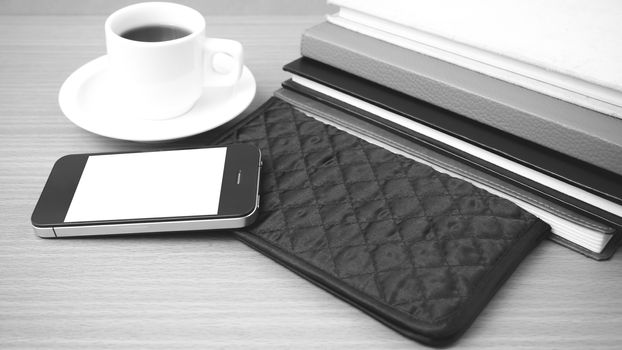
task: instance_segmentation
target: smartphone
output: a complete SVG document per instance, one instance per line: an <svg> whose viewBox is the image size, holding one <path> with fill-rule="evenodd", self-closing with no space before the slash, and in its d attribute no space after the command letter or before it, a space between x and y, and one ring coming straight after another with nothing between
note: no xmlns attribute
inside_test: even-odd
<svg viewBox="0 0 622 350"><path fill-rule="evenodd" d="M255 146L247 144L236 144L225 147L216 147L159 151L95 154L74 154L65 156L56 161L33 212L31 220L35 232L38 236L47 238L75 236L106 235L158 232L239 228L251 224L255 219L259 203L258 187L261 164L261 153Z"/></svg>

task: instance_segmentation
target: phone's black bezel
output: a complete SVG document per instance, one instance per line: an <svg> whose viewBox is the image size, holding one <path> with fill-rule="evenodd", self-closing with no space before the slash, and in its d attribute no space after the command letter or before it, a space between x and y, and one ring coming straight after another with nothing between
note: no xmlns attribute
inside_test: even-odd
<svg viewBox="0 0 622 350"><path fill-rule="evenodd" d="M232 145L202 148L217 148L226 147L227 151L220 196L218 214L214 215L183 216L96 221L63 222L89 156L166 151L178 151L198 148L187 148L155 150L133 152L117 152L67 155L57 160L54 165L34 210L31 219L33 225L39 227L51 227L143 223L196 220L204 220L224 218L243 217L253 212L257 205L258 181L261 158L260 152L255 146L248 144L232 144ZM238 182L238 172L240 181Z"/></svg>

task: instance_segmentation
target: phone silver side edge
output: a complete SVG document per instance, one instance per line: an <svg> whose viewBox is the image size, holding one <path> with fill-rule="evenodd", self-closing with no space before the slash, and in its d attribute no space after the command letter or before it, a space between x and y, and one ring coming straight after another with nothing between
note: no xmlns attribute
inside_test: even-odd
<svg viewBox="0 0 622 350"><path fill-rule="evenodd" d="M95 225L73 226L41 227L33 226L34 231L38 236L43 238L68 237L123 234L146 233L189 231L202 230L227 229L240 228L248 225L253 222L257 215L259 202L259 197L257 197L257 202L253 211L247 215L242 217L179 221L169 221L144 223L111 224Z"/></svg>
<svg viewBox="0 0 622 350"><path fill-rule="evenodd" d="M255 206L252 212L243 217L196 220L143 223L112 224L100 225L41 227L32 225L34 231L36 235L42 238L75 237L84 236L109 235L144 233L170 232L204 230L225 229L241 228L253 223L257 215L260 201L259 191L260 179L260 175L263 164L261 156L261 150L259 150L259 160L256 189L257 189L256 200Z"/></svg>

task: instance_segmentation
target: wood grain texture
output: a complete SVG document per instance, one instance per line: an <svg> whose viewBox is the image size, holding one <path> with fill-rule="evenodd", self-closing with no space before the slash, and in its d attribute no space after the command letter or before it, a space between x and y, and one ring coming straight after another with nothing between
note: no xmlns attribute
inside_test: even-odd
<svg viewBox="0 0 622 350"><path fill-rule="evenodd" d="M335 6L327 5L325 0L203 0L175 0L174 2L186 5L194 8L206 15L214 16L223 15L320 15L337 10ZM125 6L141 1L138 0L11 0L0 0L0 15L105 15Z"/></svg>
<svg viewBox="0 0 622 350"><path fill-rule="evenodd" d="M29 217L54 160L67 153L153 149L161 146L111 140L88 133L70 123L61 113L57 103L58 88L65 78L80 65L104 53L103 17L72 17L0 16L0 259L0 348L72 349L93 348L264 348L410 349L423 347L401 336L223 233L195 233L103 238L48 240L36 238L30 228ZM520 348L525 349L618 349L622 347L622 253L607 262L594 262L546 240L526 259L455 347L470 349ZM298 56L300 35L304 29L323 20L319 17L295 17L208 17L210 35L237 39L245 45L247 64L256 76L259 91L249 111L265 101L286 77L280 66ZM200 136L180 142L185 145L200 144Z"/></svg>

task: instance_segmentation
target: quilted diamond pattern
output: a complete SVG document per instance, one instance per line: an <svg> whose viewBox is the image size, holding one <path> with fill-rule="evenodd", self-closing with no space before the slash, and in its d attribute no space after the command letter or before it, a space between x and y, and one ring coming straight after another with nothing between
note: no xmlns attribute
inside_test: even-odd
<svg viewBox="0 0 622 350"><path fill-rule="evenodd" d="M433 323L454 313L463 300L470 295L482 277L532 225L537 219L510 202L495 196L464 181L438 172L427 166L395 154L310 118L280 100L228 136L224 142L250 142L260 147L263 157L260 212L257 222L246 230L369 296L381 303L415 319Z"/></svg>

